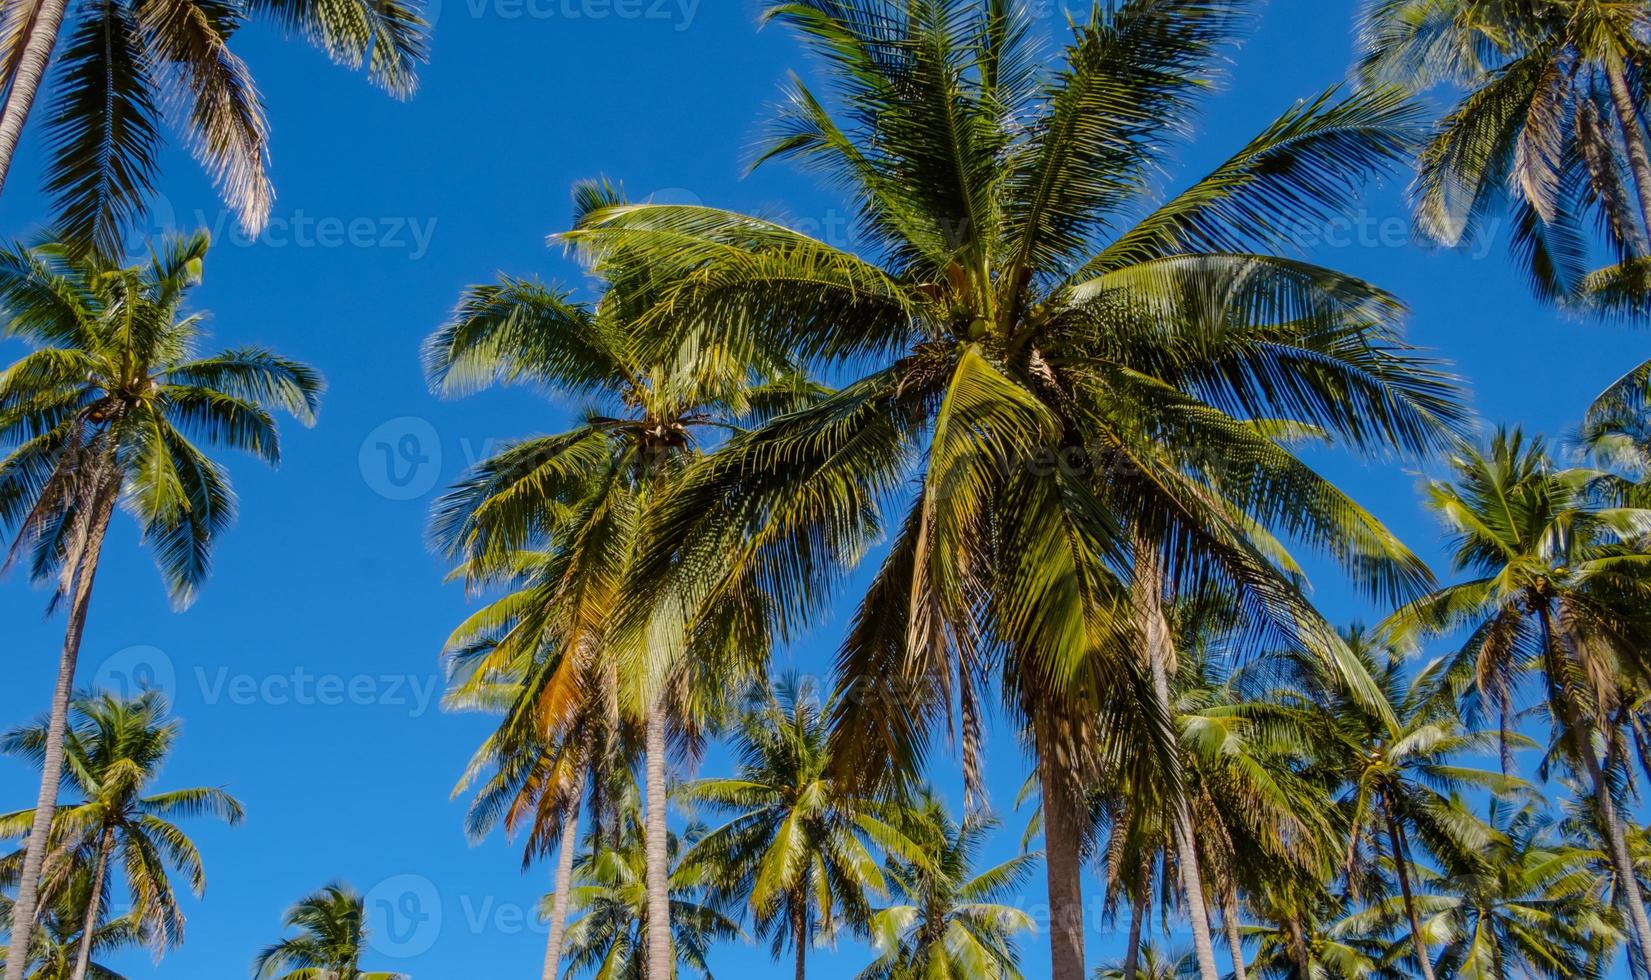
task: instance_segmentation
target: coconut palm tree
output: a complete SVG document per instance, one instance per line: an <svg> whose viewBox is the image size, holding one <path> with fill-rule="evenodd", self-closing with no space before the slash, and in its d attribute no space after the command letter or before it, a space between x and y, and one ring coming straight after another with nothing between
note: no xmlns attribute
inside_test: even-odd
<svg viewBox="0 0 1651 980"><path fill-rule="evenodd" d="M1538 0L1516 3L1469 0L1374 0L1363 31L1368 75L1421 88L1448 82L1463 92L1420 157L1416 215L1421 229L1441 243L1454 246L1506 206L1513 208L1513 247L1541 296L1562 299L1583 291L1609 303L1645 306L1651 265L1651 156L1643 87L1651 64L1651 13L1643 4L1613 0ZM1622 263L1585 279L1591 215Z"/></svg>
<svg viewBox="0 0 1651 980"><path fill-rule="evenodd" d="M1235 980L1247 980L1240 894L1282 874L1329 878L1343 827L1334 814L1330 795L1316 777L1322 748L1316 708L1280 700L1273 690L1257 697L1252 672L1268 677L1278 669L1272 658L1258 658L1246 647L1241 611L1221 596L1177 604L1172 620L1179 656L1171 703L1182 741L1190 815L1201 831L1196 845L1200 864L1211 869L1205 887L1212 906L1220 908ZM1344 679L1342 673L1315 657L1300 657L1326 675ZM1171 823L1160 817L1160 828ZM1160 840L1171 839L1160 829Z"/></svg>
<svg viewBox="0 0 1651 980"><path fill-rule="evenodd" d="M1390 91L1322 97L1292 109L1209 177L1152 210L1149 177L1243 19L1239 0L1142 0L1093 6L1058 59L1040 57L1027 11L1014 2L817 0L772 4L769 18L796 26L832 71L830 106L798 81L762 159L794 158L838 181L860 206L858 255L772 222L707 207L627 206L592 211L568 238L594 261L647 266L662 295L644 317L718 350L783 351L864 375L820 403L739 438L680 482L664 521L683 532L643 560L700 582L690 591L714 595L752 559L772 571L772 602L790 612L831 584L830 566L807 548L861 531L867 509L892 497L905 505L897 536L839 655L841 764L864 775L911 773L945 717L963 729L965 782L976 788L983 682L997 677L1008 713L1027 723L1043 784L1055 979L1083 977L1079 844L1088 757L1117 743L1094 735L1095 718L1112 717L1103 731L1175 753L1166 710L1147 676L1124 597L1135 539L1175 552L1190 559L1158 563L1167 579L1223 578L1286 632L1325 646L1334 641L1256 536L1260 527L1297 534L1351 561L1379 591L1406 594L1427 580L1421 565L1371 518L1274 440L1327 431L1360 446L1423 448L1459 417L1445 378L1397 341L1398 304L1361 280L1269 254L1295 222L1338 214L1366 177L1404 154L1418 114ZM1214 976L1207 926L1194 917L1201 966ZM789 537L800 551L788 560L775 542ZM1173 651L1154 644L1150 660L1166 664Z"/></svg>
<svg viewBox="0 0 1651 980"><path fill-rule="evenodd" d="M1363 660L1386 700L1380 711L1349 689L1341 675L1324 670L1321 662L1303 658L1299 661L1300 689L1281 693L1288 703L1319 714L1325 723L1316 730L1314 764L1335 773L1350 833L1345 846L1345 874L1357 898L1361 881L1379 881L1382 870L1390 868L1399 888L1398 908L1409 924L1417 974L1429 980L1436 976L1415 882L1419 869L1413 841L1420 839L1430 851L1466 852L1489 843L1478 821L1464 820L1455 801L1458 793L1477 792L1507 797L1529 789L1523 781L1504 773L1484 771L1462 763L1464 757L1534 745L1515 731L1468 731L1457 714L1453 688L1441 688L1445 662L1436 662L1413 674L1360 627L1352 627L1346 635L1348 649Z"/></svg>
<svg viewBox="0 0 1651 980"><path fill-rule="evenodd" d="M1242 626L1242 611L1224 595L1181 599L1166 611L1178 656L1169 701L1179 738L1181 766L1189 815L1199 830L1195 845L1200 866L1210 871L1202 886L1209 905L1220 909L1236 980L1246 980L1240 908L1241 891L1282 872L1329 877L1339 829L1331 798L1309 770L1318 753L1318 712L1278 700L1270 686L1253 683L1252 673L1270 680L1276 673L1275 657L1257 657ZM1138 949L1150 896L1158 895L1165 921L1183 911L1178 888L1154 885L1154 877L1172 879L1179 874L1173 810L1154 788L1163 779L1147 758L1139 768L1122 767L1105 773L1094 794L1095 836L1104 850L1109 905L1126 899L1131 908L1130 938L1121 967L1131 967L1130 949Z"/></svg>
<svg viewBox="0 0 1651 980"><path fill-rule="evenodd" d="M730 822L704 835L684 857L682 864L700 874L721 901L746 903L760 937L769 939L776 959L789 944L793 954L797 980L804 979L809 947L833 942L840 928L864 929L871 915L870 897L886 894L888 885L871 848L876 842L898 849L911 848L896 828L882 819L889 809L857 794L854 784L832 778L828 722L831 705L822 704L811 682L790 677L755 690L733 734L733 749L740 763L732 777L694 780L677 788L677 800L689 807L703 806L732 816Z"/></svg>
<svg viewBox="0 0 1651 980"><path fill-rule="evenodd" d="M429 27L412 0L274 3L267 0L227 3L169 0L161 5L118 0L96 0L76 5L71 16L69 0L40 0L8 8L0 25L6 39L0 82L6 93L0 116L0 185L4 184L27 118L43 85L54 46L63 43L48 110L46 190L55 198L58 236L78 251L94 248L118 258L124 232L142 212L152 191L164 145L162 115L175 119L186 142L244 228L254 235L264 227L274 197L268 173L268 127L261 98L247 65L230 49L230 37L246 20L263 18L289 34L303 37L340 64L355 69L365 65L371 80L399 98L409 96L416 86L418 65L425 60Z"/></svg>
<svg viewBox="0 0 1651 980"><path fill-rule="evenodd" d="M1095 972L1093 980L1189 980L1199 975L1195 955L1189 950L1178 953L1166 951L1151 942L1141 942L1132 966L1125 962L1114 963L1102 967Z"/></svg>
<svg viewBox="0 0 1651 980"><path fill-rule="evenodd" d="M704 828L690 825L681 837L669 832L665 847L671 861L669 915L657 919L647 911L652 894L646 871L648 856L644 838L649 828L638 812L634 783L629 794L618 803L619 822L605 843L593 833L587 838L587 850L576 859L570 906L577 919L567 932L568 978L593 971L604 980L639 980L656 975L647 933L659 920L668 923L673 932L672 961L663 972L666 977L676 977L684 968L707 980L711 975L706 957L714 943L741 939L742 933L737 923L706 894L702 873L684 865L680 856L695 844Z"/></svg>
<svg viewBox="0 0 1651 980"><path fill-rule="evenodd" d="M553 731L523 733L512 728L511 710L521 696L523 682L536 668L531 656L521 663L486 665L500 639L508 640L517 624L519 603L546 594L546 576L554 577L560 564L554 551L523 552L502 596L479 611L455 632L448 643L451 688L443 704L450 710L480 710L507 716L505 723L478 748L454 795L476 788L467 816L467 830L473 840L482 840L500 826L511 838L525 831L524 870L537 858L557 857L542 980L557 980L567 917L573 861L579 842L579 814L590 787L590 810L600 815L605 774L628 767L640 754L635 730L618 712L617 679L613 662L591 662L577 684L568 687L579 699Z"/></svg>
<svg viewBox="0 0 1651 980"><path fill-rule="evenodd" d="M1605 977L1609 971L1611 954L1622 935L1599 895L1599 881L1590 866L1604 855L1567 844L1556 836L1553 819L1530 807L1514 809L1493 804L1482 848L1448 855L1443 875L1429 882L1429 894L1421 899L1430 932L1446 938L1437 963L1443 976L1492 979ZM1388 901L1362 914L1371 922L1392 911Z"/></svg>
<svg viewBox="0 0 1651 980"><path fill-rule="evenodd" d="M1400 971L1389 963L1392 943L1382 932L1370 933L1371 923L1349 911L1354 905L1345 897L1326 892L1320 883L1302 883L1277 889L1267 889L1250 897L1262 925L1251 926L1245 931L1258 947L1249 969L1258 980L1340 980L1345 977L1360 980L1403 980L1414 975Z"/></svg>
<svg viewBox="0 0 1651 980"><path fill-rule="evenodd" d="M19 974L35 911L37 888L63 768L63 746L79 650L104 541L117 501L138 521L175 605L188 606L209 574L212 545L234 517L235 503L226 472L201 446L243 450L274 466L279 460L279 437L271 410L284 410L308 425L314 419L324 384L311 368L261 348L245 347L203 356L204 314L186 311L187 292L200 278L209 241L198 234L161 243L146 264L120 268L97 258L76 258L57 246L0 248L0 332L36 347L0 375L0 526L18 532L11 556L26 555L33 579L56 582L55 600L68 601L67 624L42 758L42 777L13 917L9 974Z"/></svg>
<svg viewBox="0 0 1651 980"><path fill-rule="evenodd" d="M1604 841L1622 891L1622 904L1640 950L1651 949L1651 924L1634 877L1614 774L1627 761L1614 719L1626 692L1644 683L1643 569L1650 560L1636 545L1651 528L1651 510L1613 505L1616 479L1600 471L1555 469L1541 439L1527 439L1518 430L1497 432L1486 451L1464 448L1453 461L1455 480L1430 482L1426 500L1455 536L1454 567L1477 577L1442 589L1397 611L1384 628L1401 648L1428 636L1468 630L1468 639L1443 669L1470 687L1506 721L1519 683L1533 671L1543 687L1545 709L1554 727L1555 757L1586 781L1597 801Z"/></svg>
<svg viewBox="0 0 1651 980"><path fill-rule="evenodd" d="M103 955L147 942L144 923L131 913L103 923L93 932L91 942L84 944L85 910L92 895L92 871L82 862L43 908L38 924L31 937L33 948L25 963L23 977L27 980L71 980L85 948L93 954ZM88 961L82 975L93 980L126 980L122 975L95 961ZM0 915L10 917L13 900L0 895ZM17 867L14 863L6 869L10 873Z"/></svg>
<svg viewBox="0 0 1651 980"><path fill-rule="evenodd" d="M1034 873L1039 854L1023 853L985 870L977 870L978 858L997 822L977 812L967 813L960 824L952 819L943 803L929 796L916 800L903 824L913 847L908 855L890 855L887 874L894 894L893 904L875 911L868 930L879 958L859 974L860 980L918 980L931 977L971 977L983 980L1016 980L1021 977L1016 935L1035 931L1035 923L1023 910L1003 902L1021 891Z"/></svg>
<svg viewBox="0 0 1651 980"><path fill-rule="evenodd" d="M253 975L260 980L400 980L400 973L361 970L360 961L366 950L368 939L364 899L346 884L332 883L289 908L284 919L285 927L299 931L298 935L282 939L261 951L254 961Z"/></svg>
<svg viewBox="0 0 1651 980"><path fill-rule="evenodd" d="M152 793L152 786L175 742L181 726L167 717L167 703L159 693L146 693L128 700L106 693L79 701L73 709L78 719L67 735L67 779L83 801L56 808L52 843L43 878L51 893L76 874L84 855L92 866L89 891L82 907L82 935L95 935L107 907L112 862L124 871L134 918L158 951L182 944L184 919L177 905L167 865L182 873L191 892L199 898L205 890L205 875L198 850L185 832L169 820L179 816L215 816L233 825L243 818L241 803L221 789L206 787ZM0 736L0 752L40 761L47 745L47 723L41 722ZM22 837L34 823L32 810L0 816L0 835ZM83 943L72 971L72 980L86 980L92 946Z"/></svg>
<svg viewBox="0 0 1651 980"><path fill-rule="evenodd" d="M794 378L783 358L734 358L698 346L661 344L661 332L636 321L653 300L645 270L607 267L608 289L594 306L576 301L569 292L513 277L467 289L451 320L427 342L426 359L433 388L454 394L499 382L540 386L590 397L597 403L573 430L520 441L481 463L436 506L433 536L473 585L525 580L526 585L476 615L456 632L450 651L481 643L487 652L465 665L468 685L514 684L517 688L493 752L567 744L571 724L590 715L632 718L643 732L650 910L669 915L665 809L668 729L689 738L766 664L769 639L765 596L756 577L715 600L688 606L654 588L665 576L643 576L633 559L643 535L671 532L650 530L649 513L708 439L717 438L743 418L783 409L813 390ZM648 625L637 634L619 635L615 611L626 594L655 596ZM649 929L651 980L667 980L673 929ZM623 205L612 188L588 184L576 192L580 212ZM578 793L558 791L563 822L573 819ZM660 630L682 638L675 646L659 639ZM606 705L593 701L605 691L614 696ZM569 765L563 773L570 780L582 769ZM525 577L526 562L541 564Z"/></svg>

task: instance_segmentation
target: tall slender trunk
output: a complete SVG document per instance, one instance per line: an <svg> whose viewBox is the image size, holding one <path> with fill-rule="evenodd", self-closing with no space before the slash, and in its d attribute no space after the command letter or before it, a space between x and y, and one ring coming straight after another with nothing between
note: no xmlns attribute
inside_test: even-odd
<svg viewBox="0 0 1651 980"><path fill-rule="evenodd" d="M792 917L793 941L795 949L794 974L796 980L806 980L806 958L809 936L809 925L807 895L800 895L792 898Z"/></svg>
<svg viewBox="0 0 1651 980"><path fill-rule="evenodd" d="M25 29L23 44L0 116L0 189L4 185L26 122L47 69L67 5L67 0L32 0L35 5L31 20Z"/></svg>
<svg viewBox="0 0 1651 980"><path fill-rule="evenodd" d="M1078 803L1070 789L1069 774L1063 771L1062 760L1069 760L1070 752L1063 748L1063 741L1051 732L1055 720L1046 717L1035 720L1034 731L1038 744L1038 770L1044 817L1045 861L1050 918L1051 980L1085 980L1085 951L1080 852L1081 835L1077 826Z"/></svg>
<svg viewBox="0 0 1651 980"><path fill-rule="evenodd" d="M542 980L557 980L570 896L573 863L578 844L579 817L583 795L584 775L581 768L562 819L562 825L557 857L551 915L542 976Z"/></svg>
<svg viewBox="0 0 1651 980"><path fill-rule="evenodd" d="M1289 942L1300 980L1313 980L1312 961L1305 935L1305 931L1297 914L1292 913L1287 925L1289 936Z"/></svg>
<svg viewBox="0 0 1651 980"><path fill-rule="evenodd" d="M1162 600L1163 581L1155 545L1138 536L1135 545L1135 567L1134 596L1147 652L1156 698L1161 709L1174 721L1168 674L1168 664L1173 655L1173 643ZM1184 795L1179 794L1171 803L1174 841L1201 980L1220 980L1221 975L1216 963L1205 894L1189 809Z"/></svg>
<svg viewBox="0 0 1651 980"><path fill-rule="evenodd" d="M1124 958L1123 980L1137 980L1139 968L1141 936L1146 908L1146 896L1144 888L1139 896L1131 900L1131 916L1128 934L1128 944Z"/></svg>
<svg viewBox="0 0 1651 980"><path fill-rule="evenodd" d="M102 548L118 491L118 484L102 488L94 499L94 510L73 580L71 602L48 723L37 802L26 845L12 917L5 977L23 977L36 920L39 879L49 842L64 761L64 743L77 663Z"/></svg>
<svg viewBox="0 0 1651 980"><path fill-rule="evenodd" d="M666 723L665 694L662 688L652 696L645 721L645 790L646 822L645 859L646 863L648 980L671 980L674 970L669 902L669 861L667 844L666 783Z"/></svg>
<svg viewBox="0 0 1651 980"><path fill-rule="evenodd" d="M100 837L90 896L84 917L72 980L84 980L88 971L94 936L97 931L104 883L106 878L109 858L113 843L113 827L104 828Z"/></svg>
<svg viewBox="0 0 1651 980"><path fill-rule="evenodd" d="M1616 796L1591 746L1584 744L1581 751L1597 800L1597 808L1600 814L1620 892L1633 928L1634 937L1642 951L1651 950L1651 922L1648 918L1634 869L1623 826L1618 813Z"/></svg>
<svg viewBox="0 0 1651 980"><path fill-rule="evenodd" d="M1546 668L1559 688L1559 696L1564 703L1549 706L1564 724L1590 779L1618 888L1632 927L1632 936L1642 951L1651 950L1651 922L1648 918L1617 807L1617 800L1593 747L1589 731L1584 729L1570 691L1558 677L1557 660L1561 653L1558 646L1560 638L1554 627L1551 611L1545 599L1537 604Z"/></svg>
<svg viewBox="0 0 1651 980"><path fill-rule="evenodd" d="M1224 892L1223 907L1223 921L1233 963L1233 980L1247 980L1247 968L1245 962L1240 925L1240 912L1236 886L1230 883Z"/></svg>
<svg viewBox="0 0 1651 980"><path fill-rule="evenodd" d="M1632 980L1644 980L1651 972L1646 962L1644 952L1640 947L1638 943L1631 938L1626 944L1629 969ZM1620 896L1614 904L1621 910Z"/></svg>
<svg viewBox="0 0 1651 980"><path fill-rule="evenodd" d="M1393 859L1403 901L1412 931L1412 941L1422 977L1426 980L1436 980L1422 927L1410 879L1408 858L1390 796L1384 791L1380 796L1379 804L1383 811Z"/></svg>
<svg viewBox="0 0 1651 980"><path fill-rule="evenodd" d="M1651 153L1626 76L1625 68L1620 59L1613 57L1608 60L1606 71L1614 108L1623 132L1629 167L1633 176L1641 213L1641 228L1647 235L1651 235Z"/></svg>

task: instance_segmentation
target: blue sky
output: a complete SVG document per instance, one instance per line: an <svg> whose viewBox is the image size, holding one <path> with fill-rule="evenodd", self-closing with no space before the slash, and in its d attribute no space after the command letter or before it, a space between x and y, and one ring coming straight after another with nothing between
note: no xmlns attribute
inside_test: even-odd
<svg viewBox="0 0 1651 980"><path fill-rule="evenodd" d="M521 874L517 850L499 840L471 846L449 792L489 720L440 712L438 647L468 608L421 533L431 497L497 440L557 429L578 405L515 390L444 403L427 394L416 352L464 286L506 271L578 283L581 273L544 239L567 224L571 183L601 174L623 182L630 194L782 214L803 229L852 245L848 208L810 178L777 166L744 178L748 151L787 71L811 68L792 37L758 27L754 0L441 0L432 59L416 98L399 105L306 47L254 26L234 41L268 99L278 195L270 232L247 242L184 153L168 158L153 226L212 229L216 241L196 298L222 344L264 343L321 367L332 385L317 428L288 427L281 471L231 459L243 516L219 548L214 579L188 614L172 613L130 521L115 524L81 661L83 682L152 678L170 689L186 733L164 783L225 785L247 804L248 820L236 829L193 823L211 882L205 902L189 902L187 943L157 968L141 953L116 961L131 976L243 977L257 949L279 937L282 909L333 878L373 892L378 939L366 965L425 979L537 974L544 933L527 912L548 882L548 868ZM1595 392L1651 352L1651 336L1565 319L1535 304L1505 258L1503 240L1469 254L1432 252L1407 242L1400 178L1372 190L1366 213L1325 235L1310 256L1390 287L1413 306L1412 340L1445 353L1471 381L1475 406L1487 418L1563 434ZM1344 78L1353 50L1352 0L1272 0L1166 182L1172 185L1216 162L1292 103ZM63 623L42 618L47 596L15 575L0 584L9 683L0 688L0 724L23 722L45 707ZM1330 456L1322 465L1431 561L1439 558L1438 529L1417 507L1415 471ZM0 206L0 234L26 235L49 209L39 195L39 131L31 129ZM989 731L991 792L1007 823L998 851L1015 848L1022 819L1011 806L1027 768L1008 729ZM848 592L779 667L823 671L853 598ZM1332 574L1317 576L1317 596L1333 619L1374 616ZM0 761L0 799L21 808L34 799L34 773L20 762ZM728 948L712 960L723 977L766 968L762 951ZM814 957L813 976L852 977L865 961L850 950ZM1048 956L1038 938L1026 944L1026 975L1044 975ZM1115 955L1118 939L1096 928L1091 961ZM1040 0L1051 39L1064 23L1057 0ZM961 796L950 768L934 773L938 790ZM1022 904L1038 912L1042 886L1034 881Z"/></svg>

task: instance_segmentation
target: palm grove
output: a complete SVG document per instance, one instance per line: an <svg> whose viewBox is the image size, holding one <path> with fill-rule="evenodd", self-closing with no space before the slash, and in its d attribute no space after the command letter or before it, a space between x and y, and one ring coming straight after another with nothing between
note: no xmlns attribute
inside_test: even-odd
<svg viewBox="0 0 1651 980"><path fill-rule="evenodd" d="M1243 0L1139 0L1089 4L1053 49L1034 10L1011 0L794 0L763 11L802 40L825 78L790 81L757 162L801 166L855 204L854 248L834 246L775 221L710 207L632 202L606 181L576 187L573 227L555 237L600 284L593 294L514 275L469 287L422 353L438 396L519 384L589 403L569 427L513 443L480 463L434 505L430 538L480 604L448 639L449 707L499 716L462 780L471 835L519 834L525 866L552 864L543 976L709 977L718 944L757 940L806 977L812 950L852 941L870 949L849 967L865 978L1017 978L1025 944L1047 940L1055 980L1088 977L1097 917L1128 937L1105 977L1576 977L1651 970L1651 839L1634 818L1639 777L1651 778L1651 496L1651 365L1630 366L1559 442L1477 421L1447 363L1404 342L1402 301L1379 285L1299 258L1291 233L1346 216L1371 181L1413 168L1417 229L1442 246L1462 245L1507 218L1512 258L1556 309L1636 323L1651 313L1651 11L1628 0L1372 0L1361 13L1357 83L1302 99L1212 171L1155 191L1254 10ZM54 241L0 250L5 331L31 348L0 377L0 518L15 537L9 560L52 588L68 624L50 712L0 743L42 771L36 806L0 818L22 847L0 863L10 924L7 976L116 977L101 960L128 945L163 951L184 939L173 877L199 894L204 864L178 820L243 815L223 790L153 788L178 728L162 698L77 691L76 664L106 531L119 509L137 521L180 608L202 587L235 502L216 448L279 462L276 411L313 423L324 386L314 369L259 347L203 353L202 315L186 303L209 248L202 234L155 242L130 266L118 253L155 182L160 100L186 104L184 135L248 228L268 214L267 129L250 76L226 44L241 20L265 14L398 95L411 94L429 26L402 3L40 3L8 9L0 180L58 47L48 118ZM253 968L260 977L374 977L361 895L335 882L298 901ZM1453 558L1441 578L1307 457L1329 447L1384 465L1421 465ZM865 581L828 684L770 674L772 655ZM983 787L982 732L993 721L1018 735L1031 769L1019 807L994 814ZM1366 628L1328 622L1309 599L1302 559L1334 566L1388 615ZM1006 818L1025 826L1018 855L985 859ZM707 775L695 764L712 739L727 743L734 771ZM1191 937L1185 953L1153 942L1155 923Z"/></svg>

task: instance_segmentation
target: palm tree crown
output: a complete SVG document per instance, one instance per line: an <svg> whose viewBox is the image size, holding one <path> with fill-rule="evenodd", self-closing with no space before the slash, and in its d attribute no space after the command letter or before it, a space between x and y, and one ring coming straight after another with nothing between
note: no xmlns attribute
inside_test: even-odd
<svg viewBox="0 0 1651 980"><path fill-rule="evenodd" d="M1584 294L1608 304L1644 308L1651 265L1651 158L1643 85L1651 63L1651 14L1643 4L1613 0L1541 0L1513 3L1460 0L1373 0L1365 25L1366 71L1369 76L1421 88L1448 81L1466 88L1459 102L1438 127L1420 159L1416 214L1422 230L1449 246L1482 231L1485 220L1510 204L1514 215L1511 245L1541 296L1566 300ZM1588 276L1590 226L1598 226L1621 264Z"/></svg>
<svg viewBox="0 0 1651 980"><path fill-rule="evenodd" d="M879 959L860 973L861 980L917 980L930 977L976 977L982 980L1020 980L1017 934L1035 931L1035 924L1026 911L1006 903L1028 883L1040 855L1025 852L988 869L977 869L977 861L996 822L978 813L967 814L960 824L952 819L940 801L925 797L915 802L903 823L912 845L906 855L892 854L888 862L888 876L894 901L875 912L868 929Z"/></svg>
<svg viewBox="0 0 1651 980"><path fill-rule="evenodd" d="M263 980L399 980L400 974L389 972L365 972L360 969L360 961L366 950L368 936L365 926L365 903L363 898L346 884L334 883L303 899L288 910L284 922L287 928L299 930L299 935L280 940L261 951L254 962L254 977Z"/></svg>
<svg viewBox="0 0 1651 980"><path fill-rule="evenodd" d="M30 571L38 578L70 573L101 501L116 498L138 520L175 603L187 606L209 573L211 545L233 519L235 501L225 473L195 442L247 451L274 466L281 456L272 409L284 410L308 425L315 417L324 383L311 368L256 346L202 354L205 315L184 309L189 290L200 280L209 239L198 234L164 242L146 264L119 268L94 258L76 259L54 246L0 250L0 304L6 311L5 333L37 346L0 375L0 445L9 451L0 461L0 525L20 531L19 545L31 551Z"/></svg>
<svg viewBox="0 0 1651 980"><path fill-rule="evenodd" d="M106 693L80 700L73 709L78 718L67 737L67 781L82 800L56 807L53 837L43 876L50 896L77 880L91 866L90 893L80 907L85 929L95 933L109 903L110 865L124 871L133 920L156 951L182 944L184 923L167 869L168 865L182 874L187 888L199 898L207 884L200 854L188 835L170 820L180 817L215 816L233 825L243 819L242 805L224 790L208 787L155 792L152 787L181 730L178 721L168 719L165 698L150 692L128 700ZM40 761L47 741L47 724L42 722L6 733L0 740L0 752ZM30 810L0 816L0 835L19 838L28 832L35 814ZM16 864L22 854L13 854L7 864Z"/></svg>
<svg viewBox="0 0 1651 980"><path fill-rule="evenodd" d="M288 34L311 42L337 63L353 69L365 67L371 80L397 97L408 97L416 87L418 66L426 60L429 30L418 3L404 0L239 0L233 2L98 0L74 4L52 1L7 16L8 54L2 79L8 92L0 122L0 184L5 180L22 126L30 114L53 43L61 43L46 123L47 162L44 188L55 199L57 235L79 254L91 250L118 257L125 234L149 205L165 144L164 123L173 123L244 228L254 235L263 229L275 197L269 174L269 129L263 101L248 66L231 48L232 35L250 20L266 20ZM37 71L20 76L18 60L38 55Z"/></svg>
<svg viewBox="0 0 1651 980"><path fill-rule="evenodd" d="M733 815L731 822L705 835L684 858L685 865L702 870L716 895L748 903L759 935L770 939L776 957L789 944L795 956L797 978L803 978L806 952L813 945L832 941L840 925L863 928L870 914L869 897L886 892L888 886L869 845L873 839L900 847L899 831L885 821L875 801L856 794L851 784L832 778L827 711L808 682L788 678L771 689L758 689L734 733L734 746L741 763L732 778L696 780L679 788L678 798L688 805L702 804Z"/></svg>
<svg viewBox="0 0 1651 980"><path fill-rule="evenodd" d="M1388 294L1355 278L1275 255L1290 221L1339 213L1366 179L1406 153L1419 116L1392 91L1321 97L1292 109L1208 177L1153 209L1149 183L1249 6L1236 0L1140 0L1092 7L1051 71L1041 67L1028 11L1016 2L814 0L771 4L768 18L795 26L826 61L837 98L829 105L796 81L762 159L790 158L825 174L860 202L862 256L772 222L706 207L630 205L592 209L568 237L594 263L649 270L658 298L641 318L709 350L803 357L866 373L832 396L733 442L682 481L663 521L682 529L643 562L702 582L703 594L758 564L780 616L800 615L839 571L819 553L821 541L864 540L877 531L873 507L918 476L890 553L840 654L839 730L853 734L839 764L859 773L912 772L943 717L960 719L967 781L976 787L982 680L997 677L1010 716L1028 724L1047 778L1051 872L1064 882L1056 905L1060 980L1076 977L1074 829L1079 763L1097 742L1086 734L1102 703L1172 753L1163 707L1127 708L1134 645L1121 587L1135 535L1184 556L1169 572L1232 581L1267 620L1333 645L1257 530L1292 533L1346 560L1376 592L1405 595L1428 582L1423 566L1366 512L1302 464L1281 442L1304 434L1339 436L1357 447L1425 449L1461 418L1447 377L1398 341L1399 306Z"/></svg>

